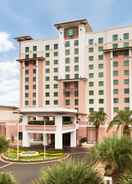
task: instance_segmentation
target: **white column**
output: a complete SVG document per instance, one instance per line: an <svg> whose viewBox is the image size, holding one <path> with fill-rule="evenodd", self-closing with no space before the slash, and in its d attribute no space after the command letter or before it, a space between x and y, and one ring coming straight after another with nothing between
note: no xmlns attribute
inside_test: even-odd
<svg viewBox="0 0 132 184"><path fill-rule="evenodd" d="M62 138L63 140L62 133L62 115L56 115L55 118L55 124L56 128L55 137L55 149L63 149L63 143Z"/></svg>
<svg viewBox="0 0 132 184"><path fill-rule="evenodd" d="M104 184L112 184L112 177L109 177L105 176L104 179Z"/></svg>
<svg viewBox="0 0 132 184"><path fill-rule="evenodd" d="M77 143L76 142L76 131L72 132L71 131L70 138L70 147L76 147Z"/></svg>
<svg viewBox="0 0 132 184"><path fill-rule="evenodd" d="M110 56L110 60L111 64L110 62L111 66L111 117L109 118L113 119L113 109L114 105L113 100L113 54L111 51Z"/></svg>
<svg viewBox="0 0 132 184"><path fill-rule="evenodd" d="M28 124L28 117L25 115L23 115L22 128L23 135L22 142L22 146L25 147L30 147L29 135L27 131L25 126Z"/></svg>
<svg viewBox="0 0 132 184"><path fill-rule="evenodd" d="M48 145L48 135L46 134L42 135L44 136L44 142L43 143L45 146Z"/></svg>

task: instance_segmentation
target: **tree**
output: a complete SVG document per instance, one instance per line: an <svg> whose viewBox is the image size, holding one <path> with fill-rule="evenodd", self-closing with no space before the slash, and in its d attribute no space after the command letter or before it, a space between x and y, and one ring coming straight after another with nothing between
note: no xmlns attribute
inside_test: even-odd
<svg viewBox="0 0 132 184"><path fill-rule="evenodd" d="M7 151L8 147L9 147L9 143L4 136L1 136L0 139L0 154Z"/></svg>
<svg viewBox="0 0 132 184"><path fill-rule="evenodd" d="M125 174L119 178L118 184L132 184L132 173L130 172L129 172Z"/></svg>
<svg viewBox="0 0 132 184"><path fill-rule="evenodd" d="M95 146L91 151L90 155L94 164L98 163L98 162L102 163L105 169L105 175L109 175L113 177L114 180L119 178L119 176L129 171L132 171L131 164L132 166L132 140L125 136L126 137L116 138L118 137L108 138L106 139L101 143Z"/></svg>
<svg viewBox="0 0 132 184"><path fill-rule="evenodd" d="M2 172L0 172L0 184L16 184L16 180L15 180L14 176L8 173Z"/></svg>
<svg viewBox="0 0 132 184"><path fill-rule="evenodd" d="M36 180L36 184L102 184L102 179L96 172L96 171L89 167L84 163L82 162L78 162L70 161L68 162L64 162L51 168L49 168L45 171L42 172L42 174L41 178L37 181Z"/></svg>
<svg viewBox="0 0 132 184"><path fill-rule="evenodd" d="M128 126L132 125L132 111L128 110L121 110L117 112L117 114L110 123L107 129L107 131L116 125L117 125L117 126L116 130L118 131L120 127L122 127L123 133L123 135L131 136L129 135L131 134L130 127Z"/></svg>
<svg viewBox="0 0 132 184"><path fill-rule="evenodd" d="M101 111L94 111L93 113L92 111L88 117L89 122L93 124L95 126L96 130L96 143L98 143L98 141L99 129L100 125L104 124L107 118L107 114L105 112Z"/></svg>

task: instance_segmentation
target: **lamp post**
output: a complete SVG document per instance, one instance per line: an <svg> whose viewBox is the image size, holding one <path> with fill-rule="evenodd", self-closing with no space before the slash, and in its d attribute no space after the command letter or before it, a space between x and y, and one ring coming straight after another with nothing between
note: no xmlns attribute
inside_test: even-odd
<svg viewBox="0 0 132 184"><path fill-rule="evenodd" d="M22 115L18 112L13 112L14 114L19 115L21 115L16 119L18 120L17 123L17 160L19 160L19 123L22 122Z"/></svg>
<svg viewBox="0 0 132 184"><path fill-rule="evenodd" d="M43 151L44 155L43 159L45 160L46 154L45 156L46 150L46 148L45 141L46 143L45 134L46 136L45 131L45 127L46 129L45 125L45 121L44 119L43 130Z"/></svg>

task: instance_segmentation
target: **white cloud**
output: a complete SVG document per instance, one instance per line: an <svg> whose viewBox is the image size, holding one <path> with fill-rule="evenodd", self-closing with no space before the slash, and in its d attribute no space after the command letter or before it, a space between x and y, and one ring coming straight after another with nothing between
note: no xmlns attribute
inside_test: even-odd
<svg viewBox="0 0 132 184"><path fill-rule="evenodd" d="M17 105L19 102L19 74L18 63L14 60L15 61L10 61L0 62L0 105Z"/></svg>
<svg viewBox="0 0 132 184"><path fill-rule="evenodd" d="M0 32L0 52L6 52L12 49L14 49L14 45L13 44L10 40L10 35L8 33L4 32Z"/></svg>

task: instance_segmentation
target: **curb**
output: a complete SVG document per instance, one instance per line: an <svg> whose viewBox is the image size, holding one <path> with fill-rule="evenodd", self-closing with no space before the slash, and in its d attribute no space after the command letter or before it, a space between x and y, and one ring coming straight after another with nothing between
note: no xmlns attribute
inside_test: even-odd
<svg viewBox="0 0 132 184"><path fill-rule="evenodd" d="M1 160L6 163L9 163L9 165L14 164L16 164L20 165L18 164L22 165L20 164L24 165L29 164L27 165L32 164L30 165L37 164L46 164L51 163L60 162L67 159L71 156L70 154L66 154L64 157L56 159L51 160L47 160L43 161L45 160L39 161L30 161L32 162L28 161L29 162L21 161L13 161L8 159L4 156L3 155ZM5 165L5 167L8 166L8 165Z"/></svg>

